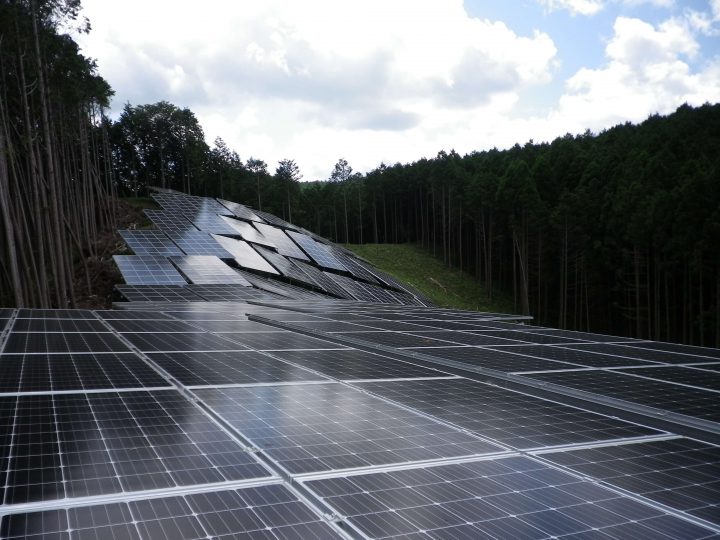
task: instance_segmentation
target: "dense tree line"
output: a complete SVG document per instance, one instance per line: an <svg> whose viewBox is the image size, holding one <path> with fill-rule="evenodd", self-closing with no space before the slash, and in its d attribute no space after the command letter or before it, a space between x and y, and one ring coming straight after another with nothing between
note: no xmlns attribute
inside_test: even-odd
<svg viewBox="0 0 720 540"><path fill-rule="evenodd" d="M341 157L325 179L301 183L302 174L293 159L283 159L273 170L257 156L243 159L219 137L211 147L193 111L164 102L135 106L127 104L115 122L104 116L112 91L92 61L79 54L77 44L59 28L88 29L79 18L79 0L17 0L0 3L0 299L4 305L72 306L78 285L78 266L85 266L85 289L91 289L87 260L93 256L98 231L113 227L115 195L146 196L151 185L240 201L275 214L339 242L419 243L451 266L473 273L491 298L500 289L515 298L515 309L547 325L720 347L720 105L684 106L668 117L654 116L639 125L623 124L598 134L567 135L552 142L460 155L452 151L409 164L382 165L366 174L358 174Z"/></svg>
<svg viewBox="0 0 720 540"><path fill-rule="evenodd" d="M98 231L111 225L114 215L112 192L114 188L109 171L109 144L103 112L112 94L110 87L97 73L94 63L80 54L76 42L58 29L72 27L79 31L88 31L88 23L79 17L79 0L15 0L0 2L0 223L0 299L3 305L63 307L74 304L77 291L90 294L90 274L87 261L94 253ZM78 266L85 268L84 279L78 280Z"/></svg>

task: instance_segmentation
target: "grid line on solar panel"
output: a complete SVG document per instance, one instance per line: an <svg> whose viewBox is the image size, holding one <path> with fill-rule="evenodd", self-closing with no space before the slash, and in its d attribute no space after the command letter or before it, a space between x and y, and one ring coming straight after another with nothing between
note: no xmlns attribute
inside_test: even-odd
<svg viewBox="0 0 720 540"><path fill-rule="evenodd" d="M197 229L191 222L184 218L182 214L176 214L164 210L144 209L145 215L161 230L166 232L177 231L197 231Z"/></svg>
<svg viewBox="0 0 720 540"><path fill-rule="evenodd" d="M114 319L106 321L106 324L116 332L121 333L143 333L152 332L175 333L183 333L204 332L204 330L195 326L179 321L167 320L123 320Z"/></svg>
<svg viewBox="0 0 720 540"><path fill-rule="evenodd" d="M421 415L338 383L193 390L194 394L225 421L292 474L298 474L448 458L500 452L504 449Z"/></svg>
<svg viewBox="0 0 720 540"><path fill-rule="evenodd" d="M293 230L297 230L296 226L272 214L259 210L255 210L256 215L258 216L268 223L280 228Z"/></svg>
<svg viewBox="0 0 720 540"><path fill-rule="evenodd" d="M131 353L116 353L90 354L0 354L0 393L29 392L48 392L86 390L155 387L166 387L170 384L161 377L140 358Z"/></svg>
<svg viewBox="0 0 720 540"><path fill-rule="evenodd" d="M362 301L397 304L397 300L382 288L354 280L345 276L334 274L327 272L323 272L327 277L331 279L355 298Z"/></svg>
<svg viewBox="0 0 720 540"><path fill-rule="evenodd" d="M59 499L188 486L271 476L267 470L199 409L174 390L151 392L139 392L38 395L0 398L0 410L13 411L13 422L0 424L7 446L8 466L3 487L3 503L7 505Z"/></svg>
<svg viewBox="0 0 720 540"><path fill-rule="evenodd" d="M207 301L216 302L224 301L231 302L274 299L281 298L279 295L258 289L258 288L239 285L224 285L213 284L209 285L189 285L190 289ZM215 289L206 287L221 287Z"/></svg>
<svg viewBox="0 0 720 540"><path fill-rule="evenodd" d="M554 464L664 505L720 526L720 487L717 480L717 474L720 469L720 447L685 438L675 438L668 440L642 442L542 454L540 457Z"/></svg>
<svg viewBox="0 0 720 540"><path fill-rule="evenodd" d="M131 352L116 336L109 332L77 333L46 333L10 332L3 353L12 353L36 354L45 353L95 353L118 352Z"/></svg>
<svg viewBox="0 0 720 540"><path fill-rule="evenodd" d="M251 286L248 281L216 256L198 255L190 255L182 257L171 257L170 259L175 266L194 284L233 284Z"/></svg>
<svg viewBox="0 0 720 540"><path fill-rule="evenodd" d="M221 217L226 224L230 225L243 240L257 244L268 246L275 249L276 245L269 239L264 237L251 223L249 223L226 217Z"/></svg>
<svg viewBox="0 0 720 540"><path fill-rule="evenodd" d="M113 259L121 273L126 283L132 285L153 285L157 284L174 285L186 285L186 281L167 259L163 257L143 255L114 255Z"/></svg>
<svg viewBox="0 0 720 540"><path fill-rule="evenodd" d="M515 449L525 450L533 448L565 445L643 436L660 433L653 429L548 400L466 379L448 379L435 381L402 381L391 383L352 383L357 387L450 423Z"/></svg>
<svg viewBox="0 0 720 540"><path fill-rule="evenodd" d="M550 345L534 345L519 345L496 347L491 345L487 348L506 353L510 353L530 357L571 364L579 367L582 366L594 368L613 367L635 365L640 366L653 365L653 363L642 360L636 360L597 353L566 348Z"/></svg>
<svg viewBox="0 0 720 540"><path fill-rule="evenodd" d="M3 517L0 527L0 538L11 540L23 538L54 540L83 540L109 538L116 540L163 539L203 539L207 538L273 540L328 539L347 538L325 521L295 494L281 483L239 489L192 493L180 496L168 496L137 499L29 513L11 514Z"/></svg>
<svg viewBox="0 0 720 540"><path fill-rule="evenodd" d="M133 252L137 255L169 256L174 255L182 255L182 251L173 243L171 239L160 230L152 229L119 230L120 235Z"/></svg>
<svg viewBox="0 0 720 540"><path fill-rule="evenodd" d="M308 284L314 287L319 285L307 274L294 265L289 259L279 253L274 252L261 246L256 246L255 248L260 255L276 268L279 270L282 275L291 279Z"/></svg>
<svg viewBox="0 0 720 540"><path fill-rule="evenodd" d="M203 386L219 385L328 380L322 376L254 351L200 353L149 353L147 357L185 386Z"/></svg>
<svg viewBox="0 0 720 540"><path fill-rule="evenodd" d="M17 319L14 323L12 329L16 332L41 332L45 333L60 332L67 333L90 332L107 332L108 330L100 321L88 319L42 319L44 318L32 319L27 318L25 319Z"/></svg>
<svg viewBox="0 0 720 540"><path fill-rule="evenodd" d="M497 459L403 470L352 475L345 478L319 479L302 483L364 535L370 538L441 538L464 539L489 538L658 538L674 532L682 534L684 538L706 538L714 535L712 530L689 522L671 514L526 457L509 457Z"/></svg>
<svg viewBox="0 0 720 540"><path fill-rule="evenodd" d="M275 244L275 245L279 254L302 260L311 261L304 253L291 239L283 230L271 225L256 223L255 226L261 234Z"/></svg>
<svg viewBox="0 0 720 540"><path fill-rule="evenodd" d="M226 208L215 200L207 197L193 196L179 193L177 194L155 194L152 196L163 208L176 211L180 211L182 215L192 215L206 213L231 215L232 213Z"/></svg>
<svg viewBox="0 0 720 540"><path fill-rule="evenodd" d="M522 375L525 377L598 395L621 400L670 412L716 422L720 419L720 403L717 392L688 387L667 382L635 377L618 372L612 372L605 370L592 370L555 373L542 373Z"/></svg>
<svg viewBox="0 0 720 540"><path fill-rule="evenodd" d="M294 332L280 330L269 326L269 331L246 333L216 333L216 335L222 336L232 341L257 350L297 350L308 349L312 350L329 349L337 349L342 348L342 346L332 342Z"/></svg>
<svg viewBox="0 0 720 540"><path fill-rule="evenodd" d="M218 198L217 201L229 210L237 217L248 220L253 221L262 221L250 208L244 205L234 202Z"/></svg>
<svg viewBox="0 0 720 540"><path fill-rule="evenodd" d="M222 337L216 334L202 333L180 334L152 333L129 333L122 336L126 340L139 350L145 353L150 352L176 352L228 351L247 350L248 348L234 341Z"/></svg>
<svg viewBox="0 0 720 540"><path fill-rule="evenodd" d="M380 281L370 272L366 268L359 264L355 258L347 254L336 246L331 246L330 249L332 253L343 265L351 274L357 278L379 285Z"/></svg>
<svg viewBox="0 0 720 540"><path fill-rule="evenodd" d="M204 299L194 293L186 287L176 286L138 286L116 285L115 289L130 302L136 301L141 302L176 301L200 301Z"/></svg>
<svg viewBox="0 0 720 540"><path fill-rule="evenodd" d="M695 346L663 342L643 341L635 341L626 345L647 350L654 350L666 352L678 352L684 354L717 359L720 359L720 349Z"/></svg>
<svg viewBox="0 0 720 540"><path fill-rule="evenodd" d="M267 273L274 274L278 274L278 271L272 266L250 246L247 242L216 235L212 237L225 249L232 254L235 260L241 267L256 270Z"/></svg>
<svg viewBox="0 0 720 540"><path fill-rule="evenodd" d="M672 351L666 351L655 349L648 349L633 345L625 344L591 343L586 344L574 344L564 345L564 347L572 349L595 352L636 360L644 360L657 363L678 364L705 362L714 362L718 360L711 357L703 357Z"/></svg>
<svg viewBox="0 0 720 540"><path fill-rule="evenodd" d="M90 310L77 309L42 309L22 308L17 311L16 319L35 318L58 319L95 319L95 317Z"/></svg>
<svg viewBox="0 0 720 540"><path fill-rule="evenodd" d="M293 231L287 231L287 235L298 244L311 259L320 267L333 269L341 271L349 271L345 267L331 252L326 246L317 242L307 235Z"/></svg>
<svg viewBox="0 0 720 540"><path fill-rule="evenodd" d="M613 371L661 381L714 391L720 392L720 375L700 369L690 367L672 366L654 366L645 368L621 368Z"/></svg>

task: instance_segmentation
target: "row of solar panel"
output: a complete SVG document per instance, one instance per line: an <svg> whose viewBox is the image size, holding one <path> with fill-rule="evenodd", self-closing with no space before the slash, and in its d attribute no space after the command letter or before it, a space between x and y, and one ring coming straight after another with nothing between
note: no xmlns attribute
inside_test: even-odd
<svg viewBox="0 0 720 540"><path fill-rule="evenodd" d="M628 535L710 537L717 522L717 447L660 433L656 430L554 402L460 378L378 354L366 353L309 337L245 321L237 311L207 313L204 306L192 304L171 313L110 312L102 319L115 337L145 352L146 358L180 381L195 397L298 481L336 515L336 519L369 538L414 534L430 537L549 537L570 534L620 538ZM27 537L40 532L67 538L127 534L139 538L167 533L178 538L243 533L257 538L328 537L339 532L287 487L278 485L175 496L173 490L221 482L274 481L272 473L195 406L173 390L116 389L113 393L28 394L0 397L7 476L3 501L8 504L124 492L126 502L66 508L5 516L0 531L4 538ZM46 319L35 323L29 311L8 314L14 325L10 337L33 329L72 330L86 340L85 323L93 323L88 312L38 313ZM111 372L112 362L134 356L129 352L122 354L69 355L3 355L27 364L23 372L36 360L48 369L72 362L77 374L83 358ZM319 318L311 315L259 308L252 311L277 318ZM223 387L239 377L255 377L250 386ZM364 314L363 324L397 323ZM628 492L662 504L662 508L627 496ZM146 489L160 490L151 498L132 495ZM528 451L537 457L513 457L515 448ZM166 348L181 350L189 346L196 352L152 352ZM560 447L580 442L590 447L577 449ZM438 322L454 315L437 310ZM397 469L382 473L373 469L393 465ZM573 470L597 480L592 482L572 474ZM49 376L63 379L63 367ZM348 310L327 318L351 316ZM448 458L466 462L446 465Z"/></svg>

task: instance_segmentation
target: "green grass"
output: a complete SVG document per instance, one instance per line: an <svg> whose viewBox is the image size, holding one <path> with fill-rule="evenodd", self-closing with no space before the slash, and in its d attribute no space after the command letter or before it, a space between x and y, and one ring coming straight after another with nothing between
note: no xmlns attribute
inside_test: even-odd
<svg viewBox="0 0 720 540"><path fill-rule="evenodd" d="M413 286L441 307L469 310L499 312L512 312L512 302L505 297L493 298L493 302L488 302L485 290L472 275L449 268L441 261L414 244L369 244L357 245L351 244L346 247L373 264L401 281Z"/></svg>

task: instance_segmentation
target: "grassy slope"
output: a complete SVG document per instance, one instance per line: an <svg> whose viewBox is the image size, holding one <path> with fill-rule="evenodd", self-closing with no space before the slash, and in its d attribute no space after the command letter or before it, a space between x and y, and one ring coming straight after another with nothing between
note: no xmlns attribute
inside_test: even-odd
<svg viewBox="0 0 720 540"><path fill-rule="evenodd" d="M411 285L426 295L439 306L470 310L500 312L512 312L512 303L505 298L495 298L488 303L484 288L469 274L453 269L448 269L441 260L437 259L416 245L408 244L365 244L363 245L346 245L346 247L400 280Z"/></svg>

